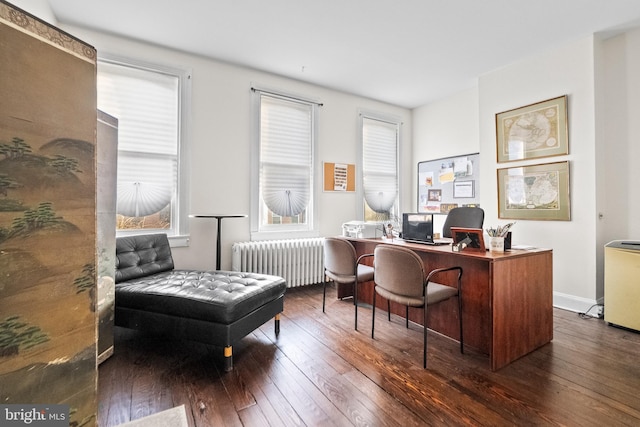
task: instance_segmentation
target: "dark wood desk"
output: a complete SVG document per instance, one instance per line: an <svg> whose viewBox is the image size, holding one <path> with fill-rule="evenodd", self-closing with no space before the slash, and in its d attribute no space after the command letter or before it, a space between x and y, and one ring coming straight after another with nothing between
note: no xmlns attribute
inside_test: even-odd
<svg viewBox="0 0 640 427"><path fill-rule="evenodd" d="M513 250L502 253L453 252L450 246L433 246L410 243L401 240L363 239L348 238L354 245L358 254L372 253L377 244L391 244L410 248L422 258L427 273L434 268L456 266L463 267L462 291L464 335L464 343L489 356L492 370L496 370L551 341L553 337L552 293L553 289L552 249ZM458 322L451 319L457 310L457 302L453 299L429 308L428 328L459 340ZM360 284L358 295L360 301L371 304L373 300L373 281ZM414 308L410 313L410 320L419 324L423 323L423 314ZM404 317L404 307L391 303L391 312ZM379 297L377 307L387 310L387 301Z"/></svg>

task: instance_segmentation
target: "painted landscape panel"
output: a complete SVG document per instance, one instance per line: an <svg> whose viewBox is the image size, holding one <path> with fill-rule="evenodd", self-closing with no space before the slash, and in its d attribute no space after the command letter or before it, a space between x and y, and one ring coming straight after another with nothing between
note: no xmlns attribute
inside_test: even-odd
<svg viewBox="0 0 640 427"><path fill-rule="evenodd" d="M0 201L0 402L5 403L69 404L71 425L95 425L97 404L96 328L96 53L92 47L4 3L0 4Z"/></svg>

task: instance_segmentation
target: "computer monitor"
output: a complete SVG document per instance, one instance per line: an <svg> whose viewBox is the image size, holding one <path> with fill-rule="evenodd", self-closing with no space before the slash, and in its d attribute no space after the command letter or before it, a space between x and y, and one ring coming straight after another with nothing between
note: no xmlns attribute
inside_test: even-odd
<svg viewBox="0 0 640 427"><path fill-rule="evenodd" d="M429 243L433 243L433 214L419 213L403 213L403 218L402 237L404 240L411 241Z"/></svg>

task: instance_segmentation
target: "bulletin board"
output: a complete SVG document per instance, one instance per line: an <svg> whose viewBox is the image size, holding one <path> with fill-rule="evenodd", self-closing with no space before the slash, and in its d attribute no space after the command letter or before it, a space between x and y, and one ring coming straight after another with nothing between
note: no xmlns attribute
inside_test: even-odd
<svg viewBox="0 0 640 427"><path fill-rule="evenodd" d="M355 192L355 164L335 163L324 162L323 168L324 180L323 187L324 191L347 192Z"/></svg>
<svg viewBox="0 0 640 427"><path fill-rule="evenodd" d="M480 197L479 172L479 153L436 159L418 163L418 212L425 213L440 213L445 214L455 207L464 206L479 206Z"/></svg>

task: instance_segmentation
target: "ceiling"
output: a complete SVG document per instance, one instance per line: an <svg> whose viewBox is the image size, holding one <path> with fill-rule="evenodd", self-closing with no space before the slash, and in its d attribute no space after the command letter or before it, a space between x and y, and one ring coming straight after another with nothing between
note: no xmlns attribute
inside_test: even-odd
<svg viewBox="0 0 640 427"><path fill-rule="evenodd" d="M225 61L410 108L420 106L473 86L480 75L559 45L598 33L613 34L618 30L640 25L640 0L267 0L47 0L59 23L85 27Z"/></svg>

